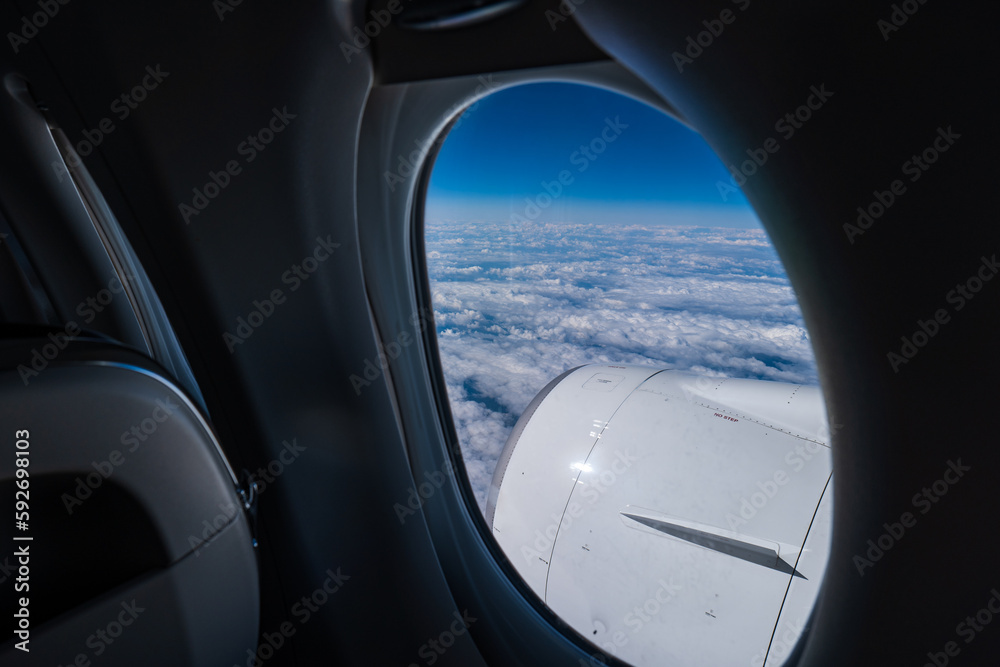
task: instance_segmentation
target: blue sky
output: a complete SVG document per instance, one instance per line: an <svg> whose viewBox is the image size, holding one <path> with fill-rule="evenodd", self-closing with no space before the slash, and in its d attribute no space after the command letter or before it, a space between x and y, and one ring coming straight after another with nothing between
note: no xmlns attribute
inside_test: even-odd
<svg viewBox="0 0 1000 667"><path fill-rule="evenodd" d="M725 202L716 184L720 181L730 182L727 169L699 135L659 111L623 95L588 86L564 83L541 83L514 87L494 93L469 109L448 136L435 163L428 192L427 219L490 220L528 219L541 222L580 222L717 226L747 228L759 227L759 222L741 193L730 194Z"/></svg>

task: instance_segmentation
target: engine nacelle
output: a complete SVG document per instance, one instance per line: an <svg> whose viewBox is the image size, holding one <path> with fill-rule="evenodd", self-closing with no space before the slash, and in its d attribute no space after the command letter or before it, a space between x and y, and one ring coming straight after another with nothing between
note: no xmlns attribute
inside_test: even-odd
<svg viewBox="0 0 1000 667"><path fill-rule="evenodd" d="M761 665L782 664L810 614L828 558L831 523L832 469L824 405L819 388L774 382L702 377L690 373L634 366L588 365L564 373L541 391L524 412L506 444L491 485L487 514L494 536L526 583L550 608L603 651L637 665Z"/></svg>

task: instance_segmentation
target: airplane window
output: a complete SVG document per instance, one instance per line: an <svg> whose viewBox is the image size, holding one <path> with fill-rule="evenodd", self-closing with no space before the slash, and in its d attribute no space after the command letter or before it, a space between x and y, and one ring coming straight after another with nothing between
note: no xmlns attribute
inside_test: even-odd
<svg viewBox="0 0 1000 667"><path fill-rule="evenodd" d="M659 111L617 93L578 84L538 83L498 91L467 109L448 135L435 161L426 197L424 239L440 362L471 489L491 531L521 577L544 602L594 645L594 665L611 655L636 665L782 664L805 625L827 562L832 494L829 434L812 351L798 303L774 249L733 177L750 178L741 165L724 166L700 135Z"/></svg>

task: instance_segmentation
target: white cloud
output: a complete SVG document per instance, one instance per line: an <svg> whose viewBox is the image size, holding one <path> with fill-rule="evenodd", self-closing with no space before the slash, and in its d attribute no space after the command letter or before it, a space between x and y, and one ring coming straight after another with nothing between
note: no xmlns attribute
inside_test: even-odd
<svg viewBox="0 0 1000 667"><path fill-rule="evenodd" d="M440 353L456 428L476 498L484 506L493 469L518 415L550 380L571 367L586 363L629 363L688 370L710 374L816 384L815 364L797 303L779 260L762 230L555 223L513 225L507 222L432 223L425 230Z"/></svg>

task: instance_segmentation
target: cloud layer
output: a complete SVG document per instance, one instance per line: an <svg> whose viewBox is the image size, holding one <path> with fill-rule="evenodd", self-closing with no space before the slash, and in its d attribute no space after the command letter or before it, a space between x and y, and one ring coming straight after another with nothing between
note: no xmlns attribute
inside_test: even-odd
<svg viewBox="0 0 1000 667"><path fill-rule="evenodd" d="M693 371L708 375L817 384L816 366L797 302L782 266L763 230L603 224L436 221L427 223L425 237L440 352L453 415L471 483L481 508L485 507L490 479L507 437L521 411L550 380L571 367L589 363L623 363Z"/></svg>

